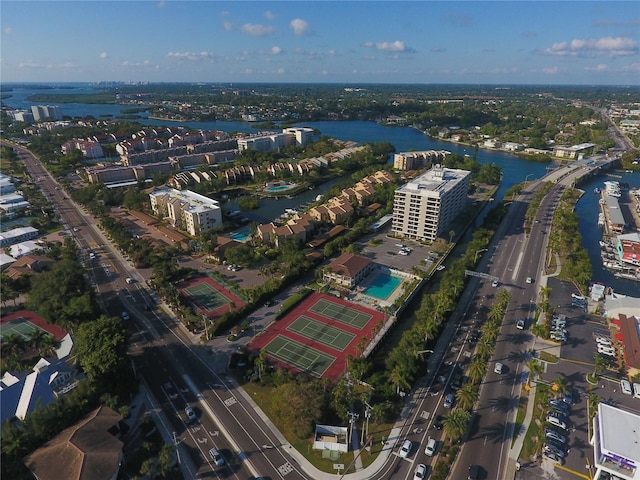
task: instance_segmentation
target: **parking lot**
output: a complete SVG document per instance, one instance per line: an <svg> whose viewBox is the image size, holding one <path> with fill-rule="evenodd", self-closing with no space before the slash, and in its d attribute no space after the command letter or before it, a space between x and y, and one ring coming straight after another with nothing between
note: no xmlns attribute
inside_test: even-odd
<svg viewBox="0 0 640 480"><path fill-rule="evenodd" d="M550 383L560 378L573 397L566 416L568 423L566 433L568 449L560 467L549 459L539 463L526 461L515 477L519 479L548 478L551 470L556 478L569 480L577 477L588 478L587 464L593 465L593 449L589 442L589 425L588 400L590 392L596 394L601 400L618 407L640 414L640 399L622 391L620 382L625 376L618 371L619 364L616 357L600 354L606 361L607 368L595 384L588 384L587 375L594 372L595 363L594 358L598 351L598 343L595 339L602 339L604 344L611 343L617 356L621 353L615 337L616 329L610 330L605 319L599 316L588 314L583 308L572 306L572 293L579 293L571 283L549 278L548 286L551 287L550 302L555 307L556 313L566 315L566 341L561 344L554 342L536 341L536 349L558 354L560 358L558 363L547 363L544 372L541 376L542 381ZM556 428L560 433L564 430Z"/></svg>

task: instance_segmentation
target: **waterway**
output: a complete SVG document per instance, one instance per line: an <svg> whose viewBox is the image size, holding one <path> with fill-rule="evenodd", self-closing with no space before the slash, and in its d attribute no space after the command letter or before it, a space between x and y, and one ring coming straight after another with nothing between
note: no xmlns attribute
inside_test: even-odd
<svg viewBox="0 0 640 480"><path fill-rule="evenodd" d="M445 150L462 155L475 155L470 147L430 138L414 128L406 127L390 127L367 121L357 121L341 122L322 121L297 124L317 129L324 136L361 143L385 141L391 143L398 152L414 150ZM578 203L576 209L579 216L579 228L583 238L583 245L589 253L594 271L594 281L600 281L614 288L617 293L638 295L639 283L617 278L602 267L599 244L600 237L597 225L598 211L598 197L592 193L595 187L601 187L606 177L594 178L581 187L587 192ZM527 179L531 180L542 177L546 172L547 164L523 160L507 153L481 149L477 153L477 160L481 163L497 164L503 171L503 181L495 196L496 200L501 200L510 187ZM316 188L299 194L293 199L281 198L277 200L262 199L258 210L242 214L253 220L269 221L282 214L286 208L294 208L313 201L318 196L340 180L335 179ZM187 126L195 129L218 130L229 132L255 132L253 124L246 122L176 122L145 118L134 120L145 125ZM96 118L116 117L131 106L69 103L59 105L63 115L73 117L92 116ZM76 89L50 89L46 90L16 89L9 93L13 96L2 100L4 104L17 109L29 109L34 103L25 99L29 96L38 93L97 93L91 85L77 85ZM624 174L621 181L640 188L640 173ZM232 199L223 207L239 211L236 199ZM147 113L139 113L143 118Z"/></svg>

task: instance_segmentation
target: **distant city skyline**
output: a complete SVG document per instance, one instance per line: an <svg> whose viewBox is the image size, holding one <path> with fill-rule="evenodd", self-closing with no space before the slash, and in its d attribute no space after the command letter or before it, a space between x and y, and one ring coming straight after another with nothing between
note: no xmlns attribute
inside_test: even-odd
<svg viewBox="0 0 640 480"><path fill-rule="evenodd" d="M294 1L206 1L25 1L1 0L0 82L196 82L281 83L493 84L640 85L640 4L636 1L527 2L523 1L496 2Z"/></svg>

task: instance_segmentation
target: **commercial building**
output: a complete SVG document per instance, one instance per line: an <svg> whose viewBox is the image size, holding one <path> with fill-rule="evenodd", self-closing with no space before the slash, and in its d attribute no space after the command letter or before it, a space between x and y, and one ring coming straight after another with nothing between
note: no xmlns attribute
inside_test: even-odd
<svg viewBox="0 0 640 480"><path fill-rule="evenodd" d="M444 168L439 164L428 171L412 180L395 191L393 212L392 231L395 235L418 240L435 241L438 236L446 232L456 217L465 207L466 203L470 172L465 170Z"/></svg>
<svg viewBox="0 0 640 480"><path fill-rule="evenodd" d="M593 434L591 441L594 451L594 465L595 471L592 478L596 480L620 478L632 480L640 480L640 416L601 402L598 406L597 413L593 420Z"/></svg>
<svg viewBox="0 0 640 480"><path fill-rule="evenodd" d="M155 214L159 214L169 219L173 225L186 231L191 235L194 236L205 230L221 225L222 221L222 216L221 209L217 201L188 190L178 190L171 188L161 188L150 193L150 198L152 209Z"/></svg>
<svg viewBox="0 0 640 480"><path fill-rule="evenodd" d="M394 154L394 170L412 170L422 168L434 162L440 162L444 161L445 157L452 152L442 150L440 151L430 150L428 151L400 152Z"/></svg>

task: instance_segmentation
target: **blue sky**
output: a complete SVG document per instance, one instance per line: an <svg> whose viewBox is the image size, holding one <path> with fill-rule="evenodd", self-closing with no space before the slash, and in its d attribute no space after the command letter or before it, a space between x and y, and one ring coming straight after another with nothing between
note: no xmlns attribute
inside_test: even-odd
<svg viewBox="0 0 640 480"><path fill-rule="evenodd" d="M0 81L5 82L55 82L90 81L364 83L559 84L640 85L640 2L605 1L569 2L524 2L328 1L234 1L230 2L164 1L0 1Z"/></svg>

